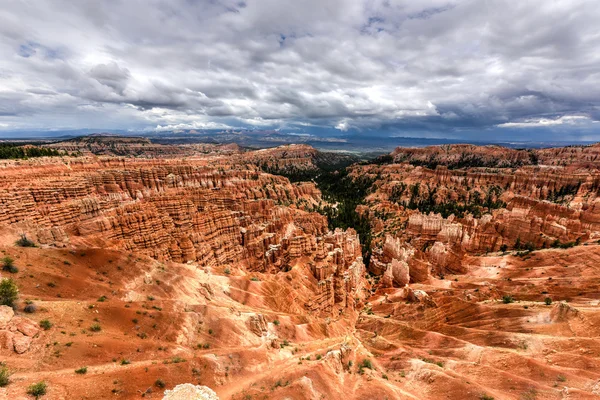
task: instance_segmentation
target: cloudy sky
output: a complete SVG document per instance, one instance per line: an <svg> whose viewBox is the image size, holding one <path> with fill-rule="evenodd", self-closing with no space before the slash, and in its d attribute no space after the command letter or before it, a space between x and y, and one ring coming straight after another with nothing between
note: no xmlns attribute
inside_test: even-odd
<svg viewBox="0 0 600 400"><path fill-rule="evenodd" d="M597 0L449 0L124 0L90 1L54 0L15 1L0 4L0 135L10 132L76 128L146 130L248 128L336 134L478 138L600 140L600 8Z"/></svg>

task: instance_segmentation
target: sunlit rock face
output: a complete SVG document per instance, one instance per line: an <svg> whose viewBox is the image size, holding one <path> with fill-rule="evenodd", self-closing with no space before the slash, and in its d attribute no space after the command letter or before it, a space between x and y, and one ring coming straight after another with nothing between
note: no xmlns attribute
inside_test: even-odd
<svg viewBox="0 0 600 400"><path fill-rule="evenodd" d="M112 144L93 142L71 148L83 156L0 162L0 259L10 256L16 269L0 266L0 278L11 278L19 290L13 307L0 306L0 356L11 374L9 385L0 388L0 398L24 398L30 384L45 381L48 398L283 399L369 399L594 398L598 396L599 336L600 217L594 147L529 151L468 147L395 151L395 163L350 166L350 177L369 177L373 183L364 202L356 209L370 225L371 248L361 249L362 226L331 230L326 217L314 211L327 199L313 181L295 183L274 172L318 172L319 152L307 146L288 146L255 152L217 146L164 148L135 142ZM38 247L17 246L22 234Z"/></svg>
<svg viewBox="0 0 600 400"><path fill-rule="evenodd" d="M163 400L219 400L219 398L215 392L211 389L205 386L195 386L191 384L181 384L170 390L165 391L164 395Z"/></svg>

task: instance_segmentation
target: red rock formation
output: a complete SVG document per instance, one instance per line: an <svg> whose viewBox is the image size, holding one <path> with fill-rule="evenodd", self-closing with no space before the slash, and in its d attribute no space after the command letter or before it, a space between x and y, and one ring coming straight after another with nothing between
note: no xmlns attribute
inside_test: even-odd
<svg viewBox="0 0 600 400"><path fill-rule="evenodd" d="M0 352L5 351L9 354L13 352L20 354L27 352L29 349L33 340L38 334L40 330L34 322L29 319L22 317L14 317L14 311L9 307L2 305L0 308Z"/></svg>
<svg viewBox="0 0 600 400"><path fill-rule="evenodd" d="M0 221L26 234L37 243L48 245L82 245L116 249L145 254L161 261L196 262L201 268L245 264L249 270L274 273L287 269L299 260L311 263L317 282L315 297L307 307L314 312L331 313L336 305L353 308L357 291L362 289L363 264L357 235L354 231L327 233L327 218L315 213L309 213L291 205L299 203L310 205L320 201L320 193L312 183L292 184L285 178L260 172L254 167L214 157L216 167L208 165L206 159L183 161L174 160L88 159L89 163L51 164L46 168L36 163L29 168L9 167L0 190L0 201L4 207L0 212ZM18 186L8 177L20 175L21 182Z"/></svg>
<svg viewBox="0 0 600 400"><path fill-rule="evenodd" d="M368 198L368 207L362 207L360 212L370 216L373 228L380 233L375 242L374 256L369 267L371 271L383 275L385 284L404 285L398 274L413 260L439 274L464 271L460 262L466 253L475 254L510 249L520 243L521 247L537 248L550 247L557 243L582 242L595 239L600 230L598 208L599 179L593 166L595 146L570 149L514 150L493 146L454 145L429 147L421 149L396 149L392 154L395 164L354 166L351 173L355 177L367 175L377 180L372 194ZM397 237L404 247L412 249L412 256L407 259L402 255L390 256L388 234ZM427 280L426 272L417 277L411 272L411 282ZM558 162L545 162L555 156L564 161ZM580 160L576 154L585 154ZM435 166L431 169L420 165ZM394 261L394 269L388 269ZM461 206L463 211L455 213Z"/></svg>
<svg viewBox="0 0 600 400"><path fill-rule="evenodd" d="M598 396L599 266L600 256L596 172L573 160L569 166L504 168L432 169L405 164L353 166L352 176L367 175L376 180L368 199L357 210L372 222L373 247L367 274L358 237L354 229L329 231L325 216L305 211L322 199L313 183L291 184L287 179L259 171L246 153L226 157L216 154L179 159L149 159L84 157L1 162L0 167L0 252L14 259L19 271L11 275L20 289L15 310L0 307L0 351L12 376L8 386L0 388L0 398L22 398L31 382L48 382L48 398L161 398L164 392L187 382L211 388L219 398L369 399L526 398L594 398ZM580 245L569 248L512 251L517 241L537 247L578 240ZM14 246L21 232L40 245L32 249ZM27 299L35 300L37 311L24 317L23 308ZM50 320L53 327L40 333L37 321ZM491 161L499 157L498 149L489 157L479 148L474 152ZM411 186L420 183L419 194L411 195Z"/></svg>

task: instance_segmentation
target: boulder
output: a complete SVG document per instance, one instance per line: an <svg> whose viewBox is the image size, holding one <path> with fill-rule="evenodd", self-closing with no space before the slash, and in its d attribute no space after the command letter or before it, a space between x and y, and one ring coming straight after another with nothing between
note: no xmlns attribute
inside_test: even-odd
<svg viewBox="0 0 600 400"><path fill-rule="evenodd" d="M14 334L12 332L4 330L0 330L0 350L7 350L7 349L11 350L14 348L13 341Z"/></svg>
<svg viewBox="0 0 600 400"><path fill-rule="evenodd" d="M24 335L20 333L16 333L13 338L14 349L16 353L21 354L29 350L32 340L32 338Z"/></svg>
<svg viewBox="0 0 600 400"><path fill-rule="evenodd" d="M164 394L163 400L219 400L217 394L211 389L206 386L195 385L187 383L178 385L172 390L166 390Z"/></svg>
<svg viewBox="0 0 600 400"><path fill-rule="evenodd" d="M16 317L11 321L11 325L15 326L16 330L29 337L33 337L37 335L40 331L39 326L33 321L29 319L21 317Z"/></svg>
<svg viewBox="0 0 600 400"><path fill-rule="evenodd" d="M10 307L1 304L0 309L0 329L4 329L12 319L14 316L14 310Z"/></svg>

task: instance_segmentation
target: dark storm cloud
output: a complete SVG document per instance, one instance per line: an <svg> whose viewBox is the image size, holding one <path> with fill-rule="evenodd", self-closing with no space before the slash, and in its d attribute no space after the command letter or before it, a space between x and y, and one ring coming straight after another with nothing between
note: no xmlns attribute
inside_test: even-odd
<svg viewBox="0 0 600 400"><path fill-rule="evenodd" d="M487 0L444 1L372 0L275 0L77 1L15 2L0 8L0 129L63 127L105 127L140 129L251 127L277 128L310 126L348 131L373 132L431 131L459 135L468 130L518 133L523 128L545 129L562 135L578 131L595 132L600 114L600 37L597 32L600 9L594 0L531 1Z"/></svg>

